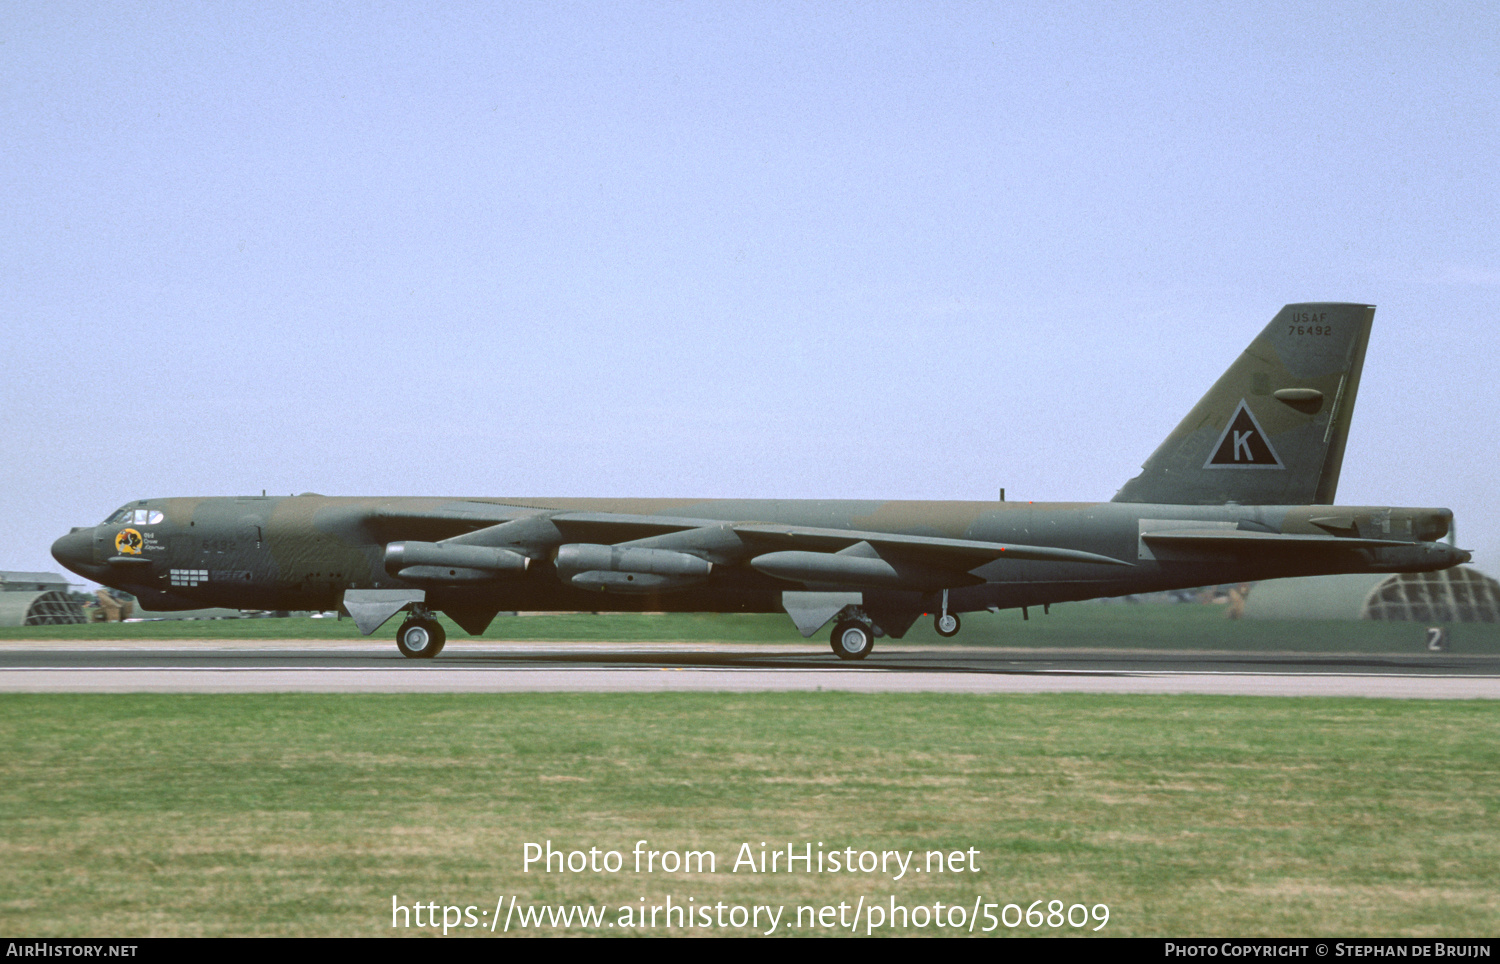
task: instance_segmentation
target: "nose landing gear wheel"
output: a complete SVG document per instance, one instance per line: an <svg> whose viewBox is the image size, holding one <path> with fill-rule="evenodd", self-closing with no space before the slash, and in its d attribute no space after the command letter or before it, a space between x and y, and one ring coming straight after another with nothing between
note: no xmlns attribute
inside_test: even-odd
<svg viewBox="0 0 1500 964"><path fill-rule="evenodd" d="M427 659L435 657L443 648L445 641L445 632L442 626L437 620L429 618L409 618L402 623L397 633L396 641L399 650L406 658Z"/></svg>
<svg viewBox="0 0 1500 964"><path fill-rule="evenodd" d="M836 625L831 636L832 651L840 658L846 660L862 660L872 651L874 643L874 635L871 627L863 622L853 621L845 621Z"/></svg>
<svg viewBox="0 0 1500 964"><path fill-rule="evenodd" d="M934 626L937 633L944 638L950 638L957 635L961 627L961 622L957 614L945 613L934 617Z"/></svg>

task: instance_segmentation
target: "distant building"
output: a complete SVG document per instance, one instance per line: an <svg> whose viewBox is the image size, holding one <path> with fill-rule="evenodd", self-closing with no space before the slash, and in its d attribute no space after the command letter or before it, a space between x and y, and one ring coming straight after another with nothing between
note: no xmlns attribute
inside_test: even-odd
<svg viewBox="0 0 1500 964"><path fill-rule="evenodd" d="M54 573L36 572L0 571L0 591L11 592L22 592L68 591L70 586L65 577Z"/></svg>
<svg viewBox="0 0 1500 964"><path fill-rule="evenodd" d="M8 627L19 626L73 624L86 622L86 618L81 605L74 596L65 578L53 573L0 571L0 626Z"/></svg>
<svg viewBox="0 0 1500 964"><path fill-rule="evenodd" d="M1388 574L1356 574L1271 580L1256 584L1245 601L1244 619L1362 619L1408 621L1426 623L1500 623L1500 583L1469 566L1458 566L1441 572Z"/></svg>

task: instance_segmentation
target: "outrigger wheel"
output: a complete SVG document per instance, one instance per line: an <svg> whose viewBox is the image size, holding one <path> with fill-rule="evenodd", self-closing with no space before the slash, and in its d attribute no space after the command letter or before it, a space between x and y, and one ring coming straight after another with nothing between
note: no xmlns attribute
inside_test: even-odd
<svg viewBox="0 0 1500 964"><path fill-rule="evenodd" d="M934 616L934 629L941 637L950 638L957 635L961 627L961 621L957 615L949 612L948 604L949 590L945 589L942 592L941 607L939 613Z"/></svg>
<svg viewBox="0 0 1500 964"><path fill-rule="evenodd" d="M833 652L840 658L846 660L862 660L873 650L875 636L871 625L857 620L846 620L838 623L833 631L830 639Z"/></svg>
<svg viewBox="0 0 1500 964"><path fill-rule="evenodd" d="M406 619L399 628L396 638L397 646L404 657L418 659L429 659L435 657L443 648L446 638L445 631L440 623L430 616L420 616L414 615Z"/></svg>

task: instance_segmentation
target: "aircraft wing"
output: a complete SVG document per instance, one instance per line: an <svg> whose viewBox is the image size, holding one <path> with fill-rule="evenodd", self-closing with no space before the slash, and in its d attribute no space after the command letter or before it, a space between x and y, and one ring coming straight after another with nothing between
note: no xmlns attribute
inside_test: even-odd
<svg viewBox="0 0 1500 964"><path fill-rule="evenodd" d="M1132 564L1112 557L1075 549L860 530L782 524L746 523L686 517L600 512L574 512L476 502L455 502L425 507L383 506L371 511L369 521L392 532L411 527L449 527L463 542L499 544L513 531L526 542L538 540L537 523L547 526L545 540L555 545L569 543L668 547L680 552L704 552L725 561L790 550L824 553L844 553L864 542L880 555L893 554L964 572L997 559L1098 564L1116 566ZM726 537L737 543L732 550L726 544Z"/></svg>
<svg viewBox="0 0 1500 964"><path fill-rule="evenodd" d="M403 539L440 540L538 515L537 509L478 502L451 501L435 505L411 505L401 502L379 505L372 509L356 508L349 511L382 542Z"/></svg>
<svg viewBox="0 0 1500 964"><path fill-rule="evenodd" d="M606 544L640 540L694 529L719 530L726 524L721 521L650 515L637 515L614 513L565 512L549 516L550 520L566 541Z"/></svg>
<svg viewBox="0 0 1500 964"><path fill-rule="evenodd" d="M479 502L454 502L433 506L411 506L400 504L379 505L365 514L373 522L386 522L397 524L404 522L447 522L492 525L539 513L538 509Z"/></svg>
<svg viewBox="0 0 1500 964"><path fill-rule="evenodd" d="M801 550L823 552L841 552L865 542L882 554L889 552L900 555L925 557L929 562L967 570L1001 558L1034 561L1085 563L1111 565L1131 565L1118 559L1084 551L1052 547L852 530L768 524L733 525L733 530L748 543L764 552L776 550Z"/></svg>
<svg viewBox="0 0 1500 964"><path fill-rule="evenodd" d="M535 523L543 520L553 528L546 530L552 541L610 544L647 538L697 528L723 526L720 521L661 516L559 511L553 509L478 502L450 502L434 506L408 506L399 504L377 507L366 514L366 520L389 538L412 538L415 533L442 533L438 538L466 536L516 523L516 528L535 538Z"/></svg>
<svg viewBox="0 0 1500 964"><path fill-rule="evenodd" d="M549 559L566 582L585 588L645 593L702 583L716 567L747 566L763 574L802 586L883 588L926 591L984 583L972 570L999 560L1131 567L1131 562L1077 549L852 529L623 513L556 510L481 503L451 503L438 506L380 508L377 521L393 537L386 547L386 570L407 580L484 581L526 569L532 560ZM448 526L446 536L394 539L401 528L426 533Z"/></svg>

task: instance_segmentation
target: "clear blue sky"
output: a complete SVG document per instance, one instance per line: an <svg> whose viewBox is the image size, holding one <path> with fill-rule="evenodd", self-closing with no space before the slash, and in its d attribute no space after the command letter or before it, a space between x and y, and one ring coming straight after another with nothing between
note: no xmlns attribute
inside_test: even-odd
<svg viewBox="0 0 1500 964"><path fill-rule="evenodd" d="M0 316L5 345L0 494L9 522L0 568L54 570L50 541L136 497L256 493L961 498L1107 500L1284 302L1358 300L1380 306L1338 498L1342 504L1448 505L1479 567L1500 573L1496 296L1500 291L1500 8L1493 4L473 4L100 4L13 2L0 8Z"/></svg>

